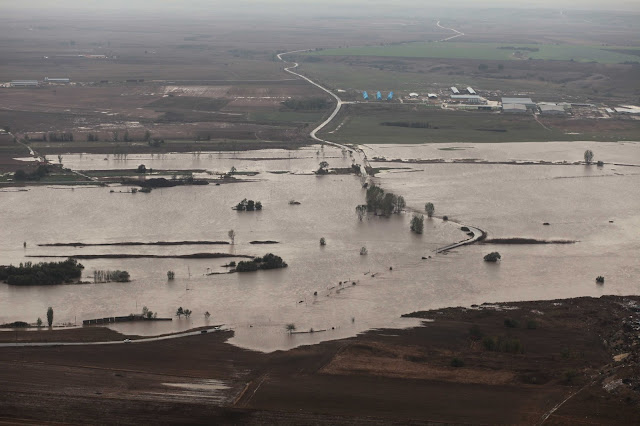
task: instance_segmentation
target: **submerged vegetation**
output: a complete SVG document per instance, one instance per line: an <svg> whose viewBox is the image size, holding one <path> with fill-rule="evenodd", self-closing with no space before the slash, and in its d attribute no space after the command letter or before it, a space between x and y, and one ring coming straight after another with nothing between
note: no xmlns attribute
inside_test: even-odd
<svg viewBox="0 0 640 426"><path fill-rule="evenodd" d="M382 188L374 184L372 184L367 187L366 194L366 202L367 210L376 214L387 216L389 216L393 213L400 213L406 206L406 202L402 196L397 196L391 192L386 193ZM357 209L356 211L360 219L361 214Z"/></svg>
<svg viewBox="0 0 640 426"><path fill-rule="evenodd" d="M410 227L411 231L418 234L422 234L424 229L424 216L420 214L414 214L412 218L410 223Z"/></svg>
<svg viewBox="0 0 640 426"><path fill-rule="evenodd" d="M245 198L234 207L235 210L240 211L258 211L262 210L262 204L260 201L248 200Z"/></svg>
<svg viewBox="0 0 640 426"><path fill-rule="evenodd" d="M119 282L130 282L130 275L127 271L113 270L95 270L93 276L94 274L94 283Z"/></svg>
<svg viewBox="0 0 640 426"><path fill-rule="evenodd" d="M35 264L31 262L20 263L17 267L12 265L6 266L0 266L0 281L4 281L8 284L13 285L53 285L67 283L71 283L78 280L81 276L84 266L71 258L64 261L56 262L43 262Z"/></svg>
<svg viewBox="0 0 640 426"><path fill-rule="evenodd" d="M271 253L269 253L262 257L257 257L251 260L245 261L239 261L235 269L235 272L250 272L259 270L263 270L285 268L289 265L280 257Z"/></svg>
<svg viewBox="0 0 640 426"><path fill-rule="evenodd" d="M501 255L497 252L492 252L484 256L484 261L489 262L496 262L501 259Z"/></svg>

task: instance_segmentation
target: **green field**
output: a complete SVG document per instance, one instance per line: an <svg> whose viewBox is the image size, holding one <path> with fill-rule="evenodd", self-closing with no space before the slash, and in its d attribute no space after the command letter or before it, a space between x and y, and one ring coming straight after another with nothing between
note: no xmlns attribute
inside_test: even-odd
<svg viewBox="0 0 640 426"><path fill-rule="evenodd" d="M640 122L633 120L616 121L610 120L583 120L557 117L540 119L550 130L546 129L529 114L510 114L470 111L450 111L438 109L419 108L397 105L386 107L371 105L348 105L346 109L320 137L340 143L367 144L480 142L505 142L595 140L600 141L635 140L640 132ZM393 121L429 123L430 128L411 128L381 125ZM344 124L333 133L328 133L336 128L340 123Z"/></svg>
<svg viewBox="0 0 640 426"><path fill-rule="evenodd" d="M639 47L593 46L569 45L490 43L438 42L418 42L396 45L355 47L336 49L330 49L309 53L309 55L334 56L371 56L423 58L462 59L487 60L522 60L514 55L516 50L500 48L509 46L532 49L538 49L538 51L518 50L526 57L534 59L555 60L573 60L577 62L620 63L630 61L639 61L638 52ZM628 50L629 54L623 53Z"/></svg>

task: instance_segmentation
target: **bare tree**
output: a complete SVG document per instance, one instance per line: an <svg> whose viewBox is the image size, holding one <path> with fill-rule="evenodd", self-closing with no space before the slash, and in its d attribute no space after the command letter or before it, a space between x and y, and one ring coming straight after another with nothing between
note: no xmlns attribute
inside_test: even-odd
<svg viewBox="0 0 640 426"><path fill-rule="evenodd" d="M228 236L231 240L232 244L236 244L235 243L236 232L233 229L228 232Z"/></svg>

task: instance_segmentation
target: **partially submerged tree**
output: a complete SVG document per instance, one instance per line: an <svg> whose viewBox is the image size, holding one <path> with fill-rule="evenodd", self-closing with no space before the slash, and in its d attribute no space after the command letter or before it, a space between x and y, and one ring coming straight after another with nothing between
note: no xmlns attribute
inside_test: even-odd
<svg viewBox="0 0 640 426"><path fill-rule="evenodd" d="M228 236L231 240L231 243L234 244L235 244L235 241L236 233L233 229L229 231L228 232Z"/></svg>
<svg viewBox="0 0 640 426"><path fill-rule="evenodd" d="M592 161L594 156L593 152L590 150L586 150L584 153L584 159L587 164L591 164Z"/></svg>
<svg viewBox="0 0 640 426"><path fill-rule="evenodd" d="M179 307L176 312L176 317L177 315L180 319L183 314L184 316L184 309L181 307Z"/></svg>
<svg viewBox="0 0 640 426"><path fill-rule="evenodd" d="M51 327L53 322L54 314L54 312L52 307L48 307L47 312L47 318L48 326Z"/></svg>
<svg viewBox="0 0 640 426"><path fill-rule="evenodd" d="M356 206L355 210L359 220L362 221L365 216L366 216L367 212L367 205L359 205L357 206Z"/></svg>
<svg viewBox="0 0 640 426"><path fill-rule="evenodd" d="M414 214L412 218L410 223L410 227L411 231L417 233L417 234L421 234L423 233L424 225L424 216L420 214Z"/></svg>
<svg viewBox="0 0 640 426"><path fill-rule="evenodd" d="M326 245L326 241L324 237L321 237L320 240L320 244L321 246L325 246Z"/></svg>
<svg viewBox="0 0 640 426"><path fill-rule="evenodd" d="M428 202L425 205L425 210L427 214L427 215L430 219L433 215L435 211L434 203Z"/></svg>
<svg viewBox="0 0 640 426"><path fill-rule="evenodd" d="M289 334L294 333L292 332L296 330L296 328L295 324L291 323L287 324L286 324L285 328Z"/></svg>
<svg viewBox="0 0 640 426"><path fill-rule="evenodd" d="M319 167L316 172L316 174L321 175L327 174L329 165L328 162L324 161L323 161L319 163Z"/></svg>
<svg viewBox="0 0 640 426"><path fill-rule="evenodd" d="M39 316L36 322L37 327L42 327L43 323L42 319Z"/></svg>
<svg viewBox="0 0 640 426"><path fill-rule="evenodd" d="M484 261L491 262L496 262L501 259L501 255L497 252L492 252L484 256Z"/></svg>
<svg viewBox="0 0 640 426"><path fill-rule="evenodd" d="M364 246L362 247L361 247L360 251L360 255L367 255L368 253L368 251L366 247Z"/></svg>

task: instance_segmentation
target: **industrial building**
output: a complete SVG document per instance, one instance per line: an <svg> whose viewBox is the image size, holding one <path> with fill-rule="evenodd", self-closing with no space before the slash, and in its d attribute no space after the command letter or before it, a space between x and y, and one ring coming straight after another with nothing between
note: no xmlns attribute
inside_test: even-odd
<svg viewBox="0 0 640 426"><path fill-rule="evenodd" d="M477 94L475 90L471 87L470 86L466 88L467 92L471 95L475 95Z"/></svg>
<svg viewBox="0 0 640 426"><path fill-rule="evenodd" d="M450 88L451 92L455 95L459 95L460 93L456 86Z"/></svg>
<svg viewBox="0 0 640 426"><path fill-rule="evenodd" d="M14 80L10 82L11 87L35 87L39 86L39 82L36 80Z"/></svg>
<svg viewBox="0 0 640 426"><path fill-rule="evenodd" d="M71 79L67 78L53 78L45 77L45 82L52 83L69 83Z"/></svg>
<svg viewBox="0 0 640 426"><path fill-rule="evenodd" d="M502 111L505 113L525 113L529 110L525 104L513 103L503 103L502 106Z"/></svg>
<svg viewBox="0 0 640 426"><path fill-rule="evenodd" d="M477 95L451 95L450 97L452 101L457 102L461 102L471 104L481 104L486 103L485 99Z"/></svg>
<svg viewBox="0 0 640 426"><path fill-rule="evenodd" d="M539 104L540 112L544 115L562 115L566 114L565 108L563 106L551 104L541 104L540 106Z"/></svg>
<svg viewBox="0 0 640 426"><path fill-rule="evenodd" d="M502 98L502 102L503 106L506 104L519 104L524 105L529 109L535 109L536 107L536 103L534 102L529 98L516 98L504 97L506 98Z"/></svg>

